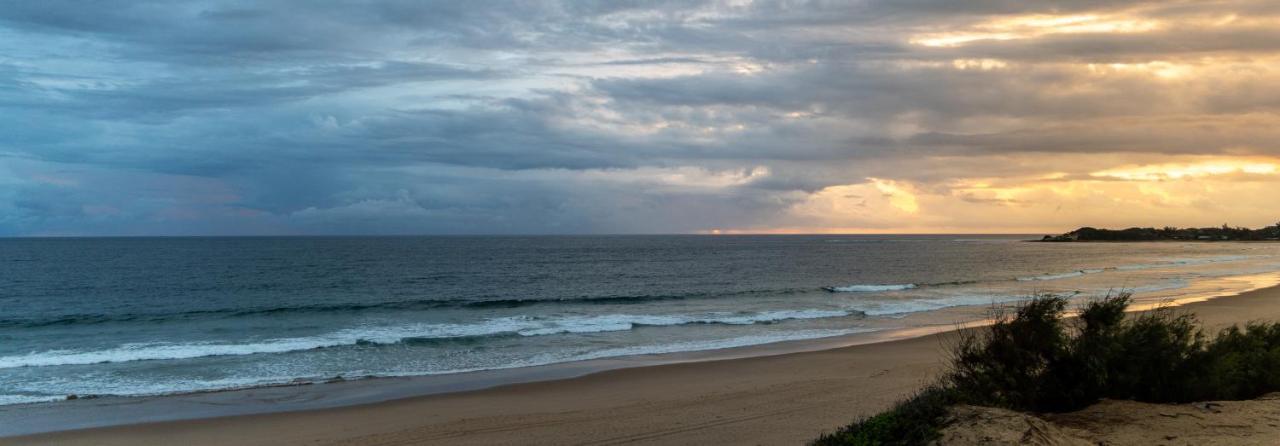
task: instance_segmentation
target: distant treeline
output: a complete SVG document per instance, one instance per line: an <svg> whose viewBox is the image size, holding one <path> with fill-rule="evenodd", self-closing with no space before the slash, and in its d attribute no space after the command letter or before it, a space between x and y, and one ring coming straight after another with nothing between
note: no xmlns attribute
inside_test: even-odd
<svg viewBox="0 0 1280 446"><path fill-rule="evenodd" d="M1242 227L1232 227L1225 224L1221 227L1199 228L1132 228L1117 230L1101 229L1086 227L1061 235L1047 235L1040 241L1053 242L1096 241L1151 241L1174 240L1241 241L1280 240L1280 223L1256 230Z"/></svg>

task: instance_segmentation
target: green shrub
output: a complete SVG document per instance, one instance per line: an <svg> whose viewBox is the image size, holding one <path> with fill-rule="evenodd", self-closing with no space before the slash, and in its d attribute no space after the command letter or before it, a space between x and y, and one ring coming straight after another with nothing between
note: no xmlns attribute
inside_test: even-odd
<svg viewBox="0 0 1280 446"><path fill-rule="evenodd" d="M952 350L951 367L938 382L886 412L861 420L815 441L814 445L925 445L937 437L950 404L972 404L1035 412L1075 411L1105 398L1163 403L1208 400L1245 399L1280 390L1280 323L1254 323L1228 328L1207 339L1194 316L1167 307L1133 314L1125 314L1132 296L1120 294L1084 303L1074 319L1063 318L1068 301L1059 296L1040 296L1018 306L1012 313L997 309L990 327L962 331Z"/></svg>
<svg viewBox="0 0 1280 446"><path fill-rule="evenodd" d="M1035 299L1019 307L1015 314L1001 313L995 315L995 322L985 330L964 331L953 350L952 371L948 380L964 400L990 406L1030 409L1038 407L1038 399L1057 398L1053 374L1062 368L1061 362L1069 357L1069 339L1062 324L1061 315L1066 305L1066 299L1053 297Z"/></svg>
<svg viewBox="0 0 1280 446"><path fill-rule="evenodd" d="M1201 355L1205 345L1203 333L1197 328L1197 321L1190 314L1175 314L1173 310L1165 308L1137 314L1128 319L1110 340L1114 347L1104 359L1108 364L1102 393L1093 398L1130 399L1149 402L1183 402L1192 398L1196 386L1204 371ZM1044 407L1045 411L1075 410L1080 407L1061 406L1057 407ZM1098 355L1084 349L1080 355Z"/></svg>
<svg viewBox="0 0 1280 446"><path fill-rule="evenodd" d="M887 411L851 424L831 434L824 435L811 443L816 446L854 445L859 446L900 445L911 445L926 444L940 436L940 424L937 420L945 416L949 407L958 402L957 396L952 388L935 385L931 385Z"/></svg>
<svg viewBox="0 0 1280 446"><path fill-rule="evenodd" d="M1038 297L1021 306L1012 317L999 316L989 328L974 335L965 335L955 348L952 368L946 379L971 404L1041 412L1057 412L1077 410L1104 398L1160 402L1184 401L1203 395L1220 393L1203 389L1208 359L1205 340L1193 316L1166 307L1125 317L1124 311L1132 299L1127 293L1087 302L1070 325L1063 320L1066 298L1054 296Z"/></svg>
<svg viewBox="0 0 1280 446"><path fill-rule="evenodd" d="M1250 323L1243 329L1235 326L1222 330L1206 348L1200 361L1204 366L1202 374L1203 384L1193 387L1193 393L1187 399L1247 399L1280 389L1280 324L1270 324Z"/></svg>

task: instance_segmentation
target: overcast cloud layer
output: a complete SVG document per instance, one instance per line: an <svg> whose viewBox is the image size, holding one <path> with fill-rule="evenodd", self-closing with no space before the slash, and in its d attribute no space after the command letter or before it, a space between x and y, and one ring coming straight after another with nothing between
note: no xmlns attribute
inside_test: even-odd
<svg viewBox="0 0 1280 446"><path fill-rule="evenodd" d="M1280 7L1273 1L1176 2L883 0L854 2L648 1L406 1L82 2L43 0L0 7L0 235L354 234L780 232L1060 232L1079 226L1270 224L1280 217L1275 204L1280 187Z"/></svg>

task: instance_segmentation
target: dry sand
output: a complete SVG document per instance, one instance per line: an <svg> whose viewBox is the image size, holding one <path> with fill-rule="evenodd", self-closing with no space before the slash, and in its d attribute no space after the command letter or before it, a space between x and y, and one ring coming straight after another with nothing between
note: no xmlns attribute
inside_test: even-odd
<svg viewBox="0 0 1280 446"><path fill-rule="evenodd" d="M155 423L69 431L0 439L0 444L103 445L169 444L196 445L386 445L435 444L461 445L546 444L800 444L859 417L879 412L935 376L944 363L943 345L954 333L821 351L741 359L654 366L601 372L579 378L504 386L483 390L403 399L382 403L318 410ZM1187 305L1210 329L1251 320L1280 320L1280 288L1271 288Z"/></svg>
<svg viewBox="0 0 1280 446"><path fill-rule="evenodd" d="M996 408L961 406L952 409L950 423L939 442L942 446L1013 444L1041 446L1150 445L1185 446L1247 445L1268 446L1280 443L1280 392L1247 401L1228 401L1171 405L1106 400L1078 412L1035 416Z"/></svg>

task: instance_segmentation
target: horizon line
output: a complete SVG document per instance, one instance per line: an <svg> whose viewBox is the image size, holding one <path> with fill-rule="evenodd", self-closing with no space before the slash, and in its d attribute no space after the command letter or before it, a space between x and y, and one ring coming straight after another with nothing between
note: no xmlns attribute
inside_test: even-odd
<svg viewBox="0 0 1280 446"><path fill-rule="evenodd" d="M354 233L310 234L193 234L173 235L159 234L137 235L107 234L103 235L64 234L42 235L0 235L0 239L83 239L106 238L305 238L350 237L368 238L381 237L613 237L636 236L694 236L717 237L752 236L1014 236L1041 235L1041 232L843 232L739 232L725 233L691 232L677 233L671 233L484 233L466 234L444 233L368 234Z"/></svg>

